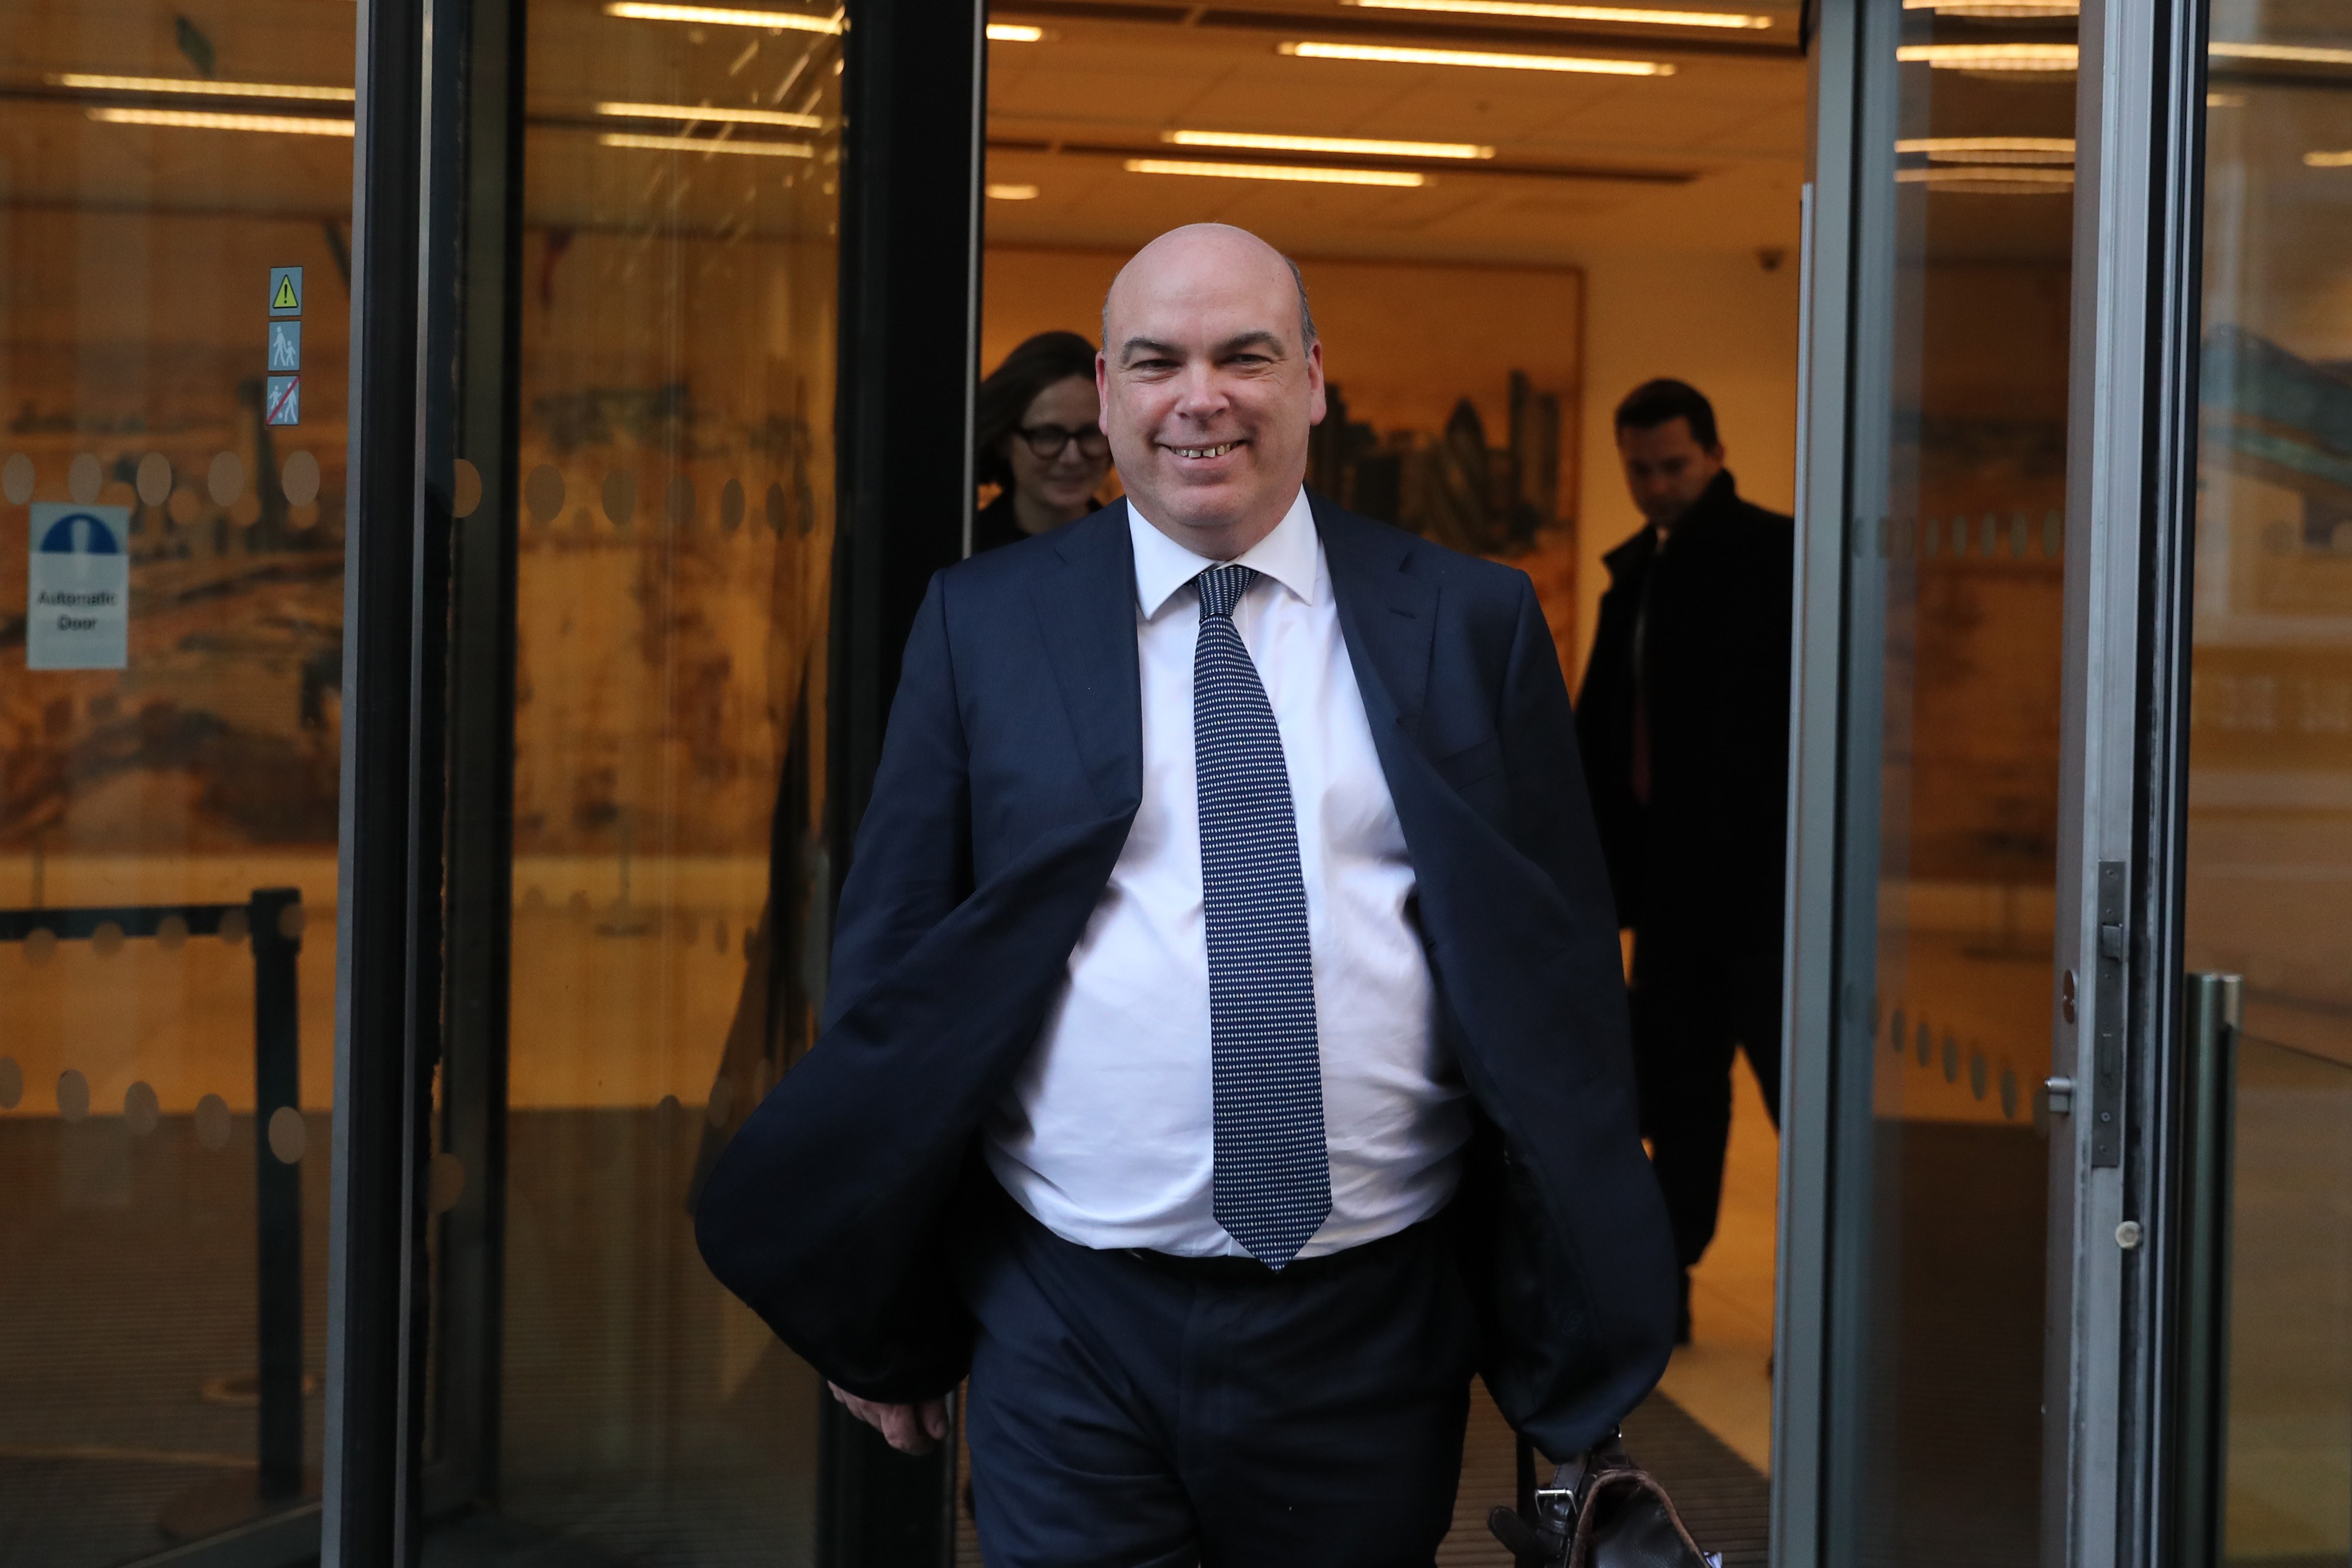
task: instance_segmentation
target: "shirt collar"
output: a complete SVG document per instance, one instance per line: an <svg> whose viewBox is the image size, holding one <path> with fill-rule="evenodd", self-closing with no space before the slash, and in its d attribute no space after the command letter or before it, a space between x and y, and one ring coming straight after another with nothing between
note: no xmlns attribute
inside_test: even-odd
<svg viewBox="0 0 2352 1568"><path fill-rule="evenodd" d="M1273 530L1235 561L1274 580L1304 602L1314 603L1319 577L1320 544L1303 485L1287 511ZM1205 570L1223 563L1196 554L1175 542L1147 520L1129 496L1128 512L1134 553L1139 605L1146 620L1154 619L1175 594Z"/></svg>

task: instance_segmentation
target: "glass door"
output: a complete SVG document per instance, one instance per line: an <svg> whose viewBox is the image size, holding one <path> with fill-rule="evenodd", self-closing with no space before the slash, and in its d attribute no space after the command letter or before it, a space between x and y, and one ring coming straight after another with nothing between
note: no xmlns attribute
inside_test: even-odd
<svg viewBox="0 0 2352 1568"><path fill-rule="evenodd" d="M2193 65L2180 18L2138 4L1877 0L1822 11L1808 248L1809 310L1790 988L1775 1481L1776 1560L1785 1564L2107 1563L2147 1561L2154 1470L2147 1427L2163 1396L2150 1347L2170 1330L2168 1228L2152 1223L2174 1157L2162 844L2146 817L2165 756L2147 695L2168 649L2144 614L2169 581L2143 518L2162 515L2179 368L2160 349L2179 313Z"/></svg>
<svg viewBox="0 0 2352 1568"><path fill-rule="evenodd" d="M25 0L0 9L0 1562L80 1568L137 1561L298 1563L319 1553L339 874L355 11L305 0L230 0L205 6Z"/></svg>
<svg viewBox="0 0 2352 1568"><path fill-rule="evenodd" d="M701 1173L812 1035L830 894L824 843L844 32L837 12L515 3L480 10L468 47L474 120L458 203L455 393L440 465L451 512L448 1032L427 1190L436 1291L425 1448L433 1551L569 1561L814 1562L821 1383L702 1267L691 1221Z"/></svg>
<svg viewBox="0 0 2352 1568"><path fill-rule="evenodd" d="M2189 686L2184 939L2189 969L2240 977L2238 1028L2211 1030L2214 1145L2206 1189L2215 1239L2189 1289L2211 1302L2212 1376L2188 1487L2210 1500L2186 1529L2183 1563L2303 1566L2352 1560L2352 295L2346 294L2345 238L2352 230L2352 28L2339 5L2219 0L2210 18L2202 308Z"/></svg>
<svg viewBox="0 0 2352 1568"><path fill-rule="evenodd" d="M1832 1309L1843 1322L1823 1365L1831 1432L1824 1560L1862 1565L2032 1561L2042 1527L2041 1422L2050 1150L2046 1103L2061 781L2060 705L2067 512L2068 351L2074 246L2075 17L1879 2L1860 15L1850 462L1844 525L1845 796L1838 892L1844 904L1835 1071Z"/></svg>

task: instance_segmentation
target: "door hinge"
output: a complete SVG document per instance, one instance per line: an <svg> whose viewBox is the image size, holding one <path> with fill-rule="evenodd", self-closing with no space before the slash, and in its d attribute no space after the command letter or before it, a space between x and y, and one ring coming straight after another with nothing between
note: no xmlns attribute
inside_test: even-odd
<svg viewBox="0 0 2352 1568"><path fill-rule="evenodd" d="M2096 912L2098 926L2095 980L2089 1130L2092 1167L2116 1167L2121 1165L2124 1112L2123 1063L2130 946L2126 910L2127 881L2124 862L2101 862L2097 868Z"/></svg>

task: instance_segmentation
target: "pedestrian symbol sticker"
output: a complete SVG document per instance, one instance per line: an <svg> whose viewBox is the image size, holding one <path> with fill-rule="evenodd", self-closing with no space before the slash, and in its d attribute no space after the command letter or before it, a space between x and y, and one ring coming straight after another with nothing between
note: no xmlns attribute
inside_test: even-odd
<svg viewBox="0 0 2352 1568"><path fill-rule="evenodd" d="M265 423L268 425L298 425L299 422L299 377L296 375L270 375L266 379L264 401Z"/></svg>
<svg viewBox="0 0 2352 1568"><path fill-rule="evenodd" d="M26 667L31 670L122 669L127 665L129 591L128 507L41 502L32 506L27 588Z"/></svg>
<svg viewBox="0 0 2352 1568"><path fill-rule="evenodd" d="M268 370L274 372L299 371L300 366L302 323L299 320L274 320L268 323Z"/></svg>
<svg viewBox="0 0 2352 1568"><path fill-rule="evenodd" d="M273 316L293 316L301 314L302 268L299 267L273 267L269 269L269 314Z"/></svg>

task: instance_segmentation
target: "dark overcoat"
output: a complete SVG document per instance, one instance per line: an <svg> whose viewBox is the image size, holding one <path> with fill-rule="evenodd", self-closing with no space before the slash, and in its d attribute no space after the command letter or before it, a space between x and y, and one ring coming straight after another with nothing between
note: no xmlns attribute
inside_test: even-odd
<svg viewBox="0 0 2352 1568"><path fill-rule="evenodd" d="M965 1375L974 1330L953 1286L952 1258L974 1224L987 1170L973 1155L982 1116L1012 1086L1117 860L1141 798L1141 725L1134 567L1126 507L1118 503L1061 530L967 560L934 579L910 636L873 792L841 899L823 1034L741 1127L712 1171L698 1208L698 1239L714 1273L831 1381L870 1399L908 1402L942 1395ZM1675 1271L1662 1201L1638 1140L1615 921L1577 758L1572 715L1549 632L1524 573L1462 556L1310 497L1353 669L1416 873L1418 909L1448 1039L1479 1115L1462 1195L1447 1216L1482 1322L1481 1369L1504 1414L1550 1454L1583 1450L1650 1392L1668 1359Z"/></svg>
<svg viewBox="0 0 2352 1568"><path fill-rule="evenodd" d="M1612 579L1601 600L1595 637L1577 703L1577 725L1597 823L1616 894L1619 924L1659 936L1779 951L1784 896L1794 546L1793 520L1740 499L1727 470L1674 527L1665 549L1648 526L1603 557ZM1651 792L1645 810L1633 789L1637 635L1648 689Z"/></svg>

